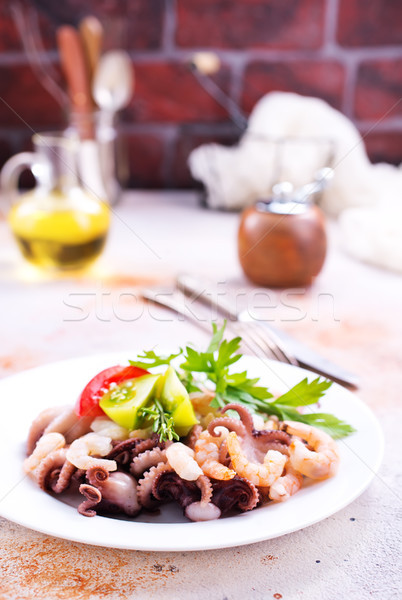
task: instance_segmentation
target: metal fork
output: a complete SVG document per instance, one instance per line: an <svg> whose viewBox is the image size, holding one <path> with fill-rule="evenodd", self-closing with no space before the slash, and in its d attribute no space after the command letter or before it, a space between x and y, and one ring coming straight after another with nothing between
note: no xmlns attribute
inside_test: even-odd
<svg viewBox="0 0 402 600"><path fill-rule="evenodd" d="M180 275L176 280L176 285L179 290L188 297L201 302L216 310L228 319L228 327L234 332L242 337L242 344L246 351L258 356L265 356L268 354L280 362L285 362L293 365L298 366L299 364L295 357L285 348L283 343L269 327L263 323L253 320L249 314L245 311L238 313L220 297L219 302L217 297L208 293L204 286L200 285L198 281L191 277L184 275Z"/></svg>
<svg viewBox="0 0 402 600"><path fill-rule="evenodd" d="M276 338L275 334L257 322L253 321L244 322L235 320L233 315L228 315L228 327L234 335L239 335L242 339L242 346L245 353L250 353L256 356L263 357L271 356L276 360L294 365L298 365L297 361L288 351L284 349L280 340ZM157 288L142 289L142 296L147 300L168 308L178 314L182 315L187 319L193 321L196 325L205 329L206 321L200 320L190 311L186 309L186 305L183 301L185 297L182 290L165 290Z"/></svg>
<svg viewBox="0 0 402 600"><path fill-rule="evenodd" d="M234 333L239 335L242 339L242 347L245 353L250 353L256 356L263 357L271 356L276 360L297 366L299 365L298 361L290 354L288 350L284 348L280 340L276 337L274 333L264 328L264 326L255 321L245 322L236 321L234 322L229 322L228 326Z"/></svg>

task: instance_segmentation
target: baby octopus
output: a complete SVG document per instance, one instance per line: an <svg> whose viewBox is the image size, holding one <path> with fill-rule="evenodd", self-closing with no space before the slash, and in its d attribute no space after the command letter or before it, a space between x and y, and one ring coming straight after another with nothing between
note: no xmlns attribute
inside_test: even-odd
<svg viewBox="0 0 402 600"><path fill-rule="evenodd" d="M87 470L86 475L89 484L84 484L80 486L80 490L87 500L82 503L80 512L86 516L93 516L93 511L87 511L98 503L100 511L111 512L122 512L129 516L134 516L140 511L141 507L138 500L137 493L137 482L132 476L126 473L118 471L110 473L104 467L95 467ZM88 500L93 500L92 506L89 506Z"/></svg>

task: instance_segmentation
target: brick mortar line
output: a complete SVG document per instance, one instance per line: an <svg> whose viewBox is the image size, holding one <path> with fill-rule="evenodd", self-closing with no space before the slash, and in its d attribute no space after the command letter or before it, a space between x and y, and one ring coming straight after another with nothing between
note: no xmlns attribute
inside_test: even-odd
<svg viewBox="0 0 402 600"><path fill-rule="evenodd" d="M226 135L237 134L238 130L236 126L229 122L204 123L198 122L183 124L179 122L174 124L170 123L156 123L154 122L149 124L141 123L126 123L122 122L117 130L122 133L132 133L136 134L149 133L157 135L168 131L171 135L176 129L179 134L190 132L195 135L201 133L212 135L217 134Z"/></svg>
<svg viewBox="0 0 402 600"><path fill-rule="evenodd" d="M327 44L336 44L336 34L338 30L339 0L326 0L324 21L323 32L324 46Z"/></svg>
<svg viewBox="0 0 402 600"><path fill-rule="evenodd" d="M171 188L174 182L173 171L178 141L179 139L179 134L178 125L174 129L169 127L169 131L163 136L163 152L161 166L161 174L163 183L166 188Z"/></svg>
<svg viewBox="0 0 402 600"><path fill-rule="evenodd" d="M225 122L209 123L203 123L197 122L185 124L177 123L125 123L123 122L119 124L118 133L122 135L152 135L160 137L166 140L170 140L174 139L175 135L188 134L192 135L223 136L236 136L238 132L237 128L230 123ZM384 121L377 125L375 129L375 133L402 133L402 117L393 117L388 121ZM14 127L12 128L0 127L0 138L14 140L16 136L23 138L26 129ZM354 121L354 125L362 132L369 130L377 123L375 120L370 121L366 120L362 121ZM40 126L37 130L43 130Z"/></svg>
<svg viewBox="0 0 402 600"><path fill-rule="evenodd" d="M128 52L134 63L143 64L152 64L153 62L188 61L194 53L204 51L215 52L222 60L236 65L249 63L253 61L266 60L270 62L283 60L287 61L306 60L319 61L330 58L341 61L353 60L357 62L385 59L402 59L402 45L395 45L376 47L344 47L334 42L328 41L319 48L315 49L292 49L288 50L280 49L232 49L228 50L222 49L200 47L188 48L163 48L155 50L142 51L130 50ZM24 52L0 52L0 66L19 66L30 65ZM57 50L52 50L41 53L43 58L57 64L59 60Z"/></svg>
<svg viewBox="0 0 402 600"><path fill-rule="evenodd" d="M229 94L231 99L238 105L241 106L241 100L244 89L244 85L245 73L246 64L242 61L238 61L230 66L231 70L231 82Z"/></svg>
<svg viewBox="0 0 402 600"><path fill-rule="evenodd" d="M167 55L169 55L175 47L175 39L177 20L176 16L177 12L176 0L164 0L165 7L164 5L163 23L161 37L161 50Z"/></svg>
<svg viewBox="0 0 402 600"><path fill-rule="evenodd" d="M266 60L270 61L281 60L288 60L309 59L318 61L328 57L344 59L351 58L355 60L398 59L402 59L402 45L396 45L373 48L368 47L350 48L345 48L335 43L329 42L316 49L250 49L229 49L197 47L191 48L174 48L167 54L161 50L149 51L140 51L130 50L129 53L135 65L135 61L144 64L159 61L177 60L186 61L190 59L194 53L207 51L216 53L222 61L247 63L256 60Z"/></svg>
<svg viewBox="0 0 402 600"><path fill-rule="evenodd" d="M133 133L140 135L145 134L153 135L172 136L176 131L178 124L176 123L138 123L124 122L125 121L118 123L117 129L118 133L122 134Z"/></svg>
<svg viewBox="0 0 402 600"><path fill-rule="evenodd" d="M345 72L345 76L343 93L342 104L342 111L349 119L353 120L354 111L355 107L355 99L358 76L358 65L353 61L348 61L344 66Z"/></svg>
<svg viewBox="0 0 402 600"><path fill-rule="evenodd" d="M0 52L0 66L20 66L29 65L29 62L27 56L24 51L20 51L6 52L2 51L4 52ZM38 57L45 61L49 61L54 64L57 64L59 61L59 56L57 50L46 50L48 51L38 52Z"/></svg>
<svg viewBox="0 0 402 600"><path fill-rule="evenodd" d="M355 120L354 123L357 128L361 131L367 131L371 129L376 125L375 130L372 131L383 133L391 133L395 132L399 133L402 129L402 117L389 117L380 123L376 126L378 122L377 120Z"/></svg>

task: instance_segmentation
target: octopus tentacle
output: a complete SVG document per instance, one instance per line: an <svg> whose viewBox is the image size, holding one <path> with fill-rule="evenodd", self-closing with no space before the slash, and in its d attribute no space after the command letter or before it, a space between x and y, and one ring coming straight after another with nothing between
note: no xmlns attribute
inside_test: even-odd
<svg viewBox="0 0 402 600"><path fill-rule="evenodd" d="M276 450L286 455L289 455L289 451L288 447L291 440L290 435L283 431L277 430L263 430L259 431L255 431L253 435L253 444L256 449L265 454L269 450Z"/></svg>
<svg viewBox="0 0 402 600"><path fill-rule="evenodd" d="M252 442L253 447L257 450L265 454L270 449L279 451L284 454L288 454L287 446L290 446L290 436L284 431L274 429L272 430L258 430L254 428L254 425L252 415L246 407L234 403L226 405L222 410L222 414L228 410L234 410L239 414L241 421L245 428L249 438ZM238 433L241 437L246 438L244 434Z"/></svg>
<svg viewBox="0 0 402 600"><path fill-rule="evenodd" d="M227 443L224 439L219 449L219 454L218 456L219 462L223 464L224 466L229 467L231 461L227 446Z"/></svg>
<svg viewBox="0 0 402 600"><path fill-rule="evenodd" d="M236 476L235 478L225 481L216 481L212 482L213 492L212 502L221 510L222 514L234 509L242 512L252 510L259 503L259 493L255 485L246 479Z"/></svg>
<svg viewBox="0 0 402 600"><path fill-rule="evenodd" d="M139 481L137 491L139 503L144 507L150 510L155 509L160 503L160 498L154 494L154 483L163 472L168 471L172 471L171 467L166 463L159 463L157 466L151 467L151 469L143 474L143 476Z"/></svg>
<svg viewBox="0 0 402 600"><path fill-rule="evenodd" d="M87 498L78 506L78 512L83 515L88 517L92 517L96 515L96 511L92 509L99 504L102 499L102 495L100 491L95 487L91 485L85 484L81 484L79 488L79 492Z"/></svg>
<svg viewBox="0 0 402 600"><path fill-rule="evenodd" d="M263 446L263 451L269 452L267 451L272 450L278 451L285 455L289 456L289 447L287 444L279 442L280 441L270 441L272 442L265 443Z"/></svg>
<svg viewBox="0 0 402 600"><path fill-rule="evenodd" d="M201 500L193 502L186 507L184 512L187 518L188 518L192 521L206 521L218 519L221 515L221 509L211 502L213 491L211 482L207 476L203 475L196 480L196 485L201 489Z"/></svg>
<svg viewBox="0 0 402 600"><path fill-rule="evenodd" d="M166 469L165 472L158 473L154 479L152 489L152 493L155 498L161 502L168 502L172 500L176 501L183 509L195 502L200 500L201 493L199 488L195 482L182 479L176 472L170 469Z"/></svg>
<svg viewBox="0 0 402 600"><path fill-rule="evenodd" d="M206 504L210 502L212 497L213 492L213 488L210 480L206 475L202 475L196 480L196 484L201 491L201 498L200 502Z"/></svg>
<svg viewBox="0 0 402 600"><path fill-rule="evenodd" d="M72 477L76 470L76 467L66 460L66 449L64 448L55 451L46 456L40 463L35 472L35 477L40 488L44 490L50 489L57 494L64 492L71 484Z"/></svg>
<svg viewBox="0 0 402 600"><path fill-rule="evenodd" d="M106 458L110 460L115 460L121 465L129 465L132 459L132 455L135 449L142 440L138 438L132 438L122 441L120 441L114 445L112 449L108 454Z"/></svg>
<svg viewBox="0 0 402 600"><path fill-rule="evenodd" d="M134 458L143 452L158 447L162 449L166 448L167 444L168 443L162 442L157 434L152 434L151 438L145 439L140 439L138 444L135 447L132 453L132 459Z"/></svg>
<svg viewBox="0 0 402 600"><path fill-rule="evenodd" d="M254 429L254 425L252 416L249 410L245 406L234 403L231 403L222 408L221 411L223 413L227 412L228 410L232 410L236 411L239 415L241 421L245 427L248 434L253 435Z"/></svg>
<svg viewBox="0 0 402 600"><path fill-rule="evenodd" d="M201 425L194 425L192 428L185 441L185 444L189 447L194 450L194 448L195 444L199 437L203 429Z"/></svg>
<svg viewBox="0 0 402 600"><path fill-rule="evenodd" d="M238 436L243 437L247 435L248 431L246 427L243 422L235 418L227 417L218 417L209 423L208 428L208 432L213 436L217 437L220 434L215 432L215 427L224 427L231 431L236 432Z"/></svg>
<svg viewBox="0 0 402 600"><path fill-rule="evenodd" d="M66 460L62 467L60 471L54 471L50 473L49 478L49 485L54 493L59 494L65 491L70 486L72 482L72 478L76 470L76 467Z"/></svg>
<svg viewBox="0 0 402 600"><path fill-rule="evenodd" d="M163 463L167 462L166 450L162 450L158 447L151 450L147 450L135 457L133 459L130 466L130 473L137 478L141 476L146 471L162 462Z"/></svg>
<svg viewBox="0 0 402 600"><path fill-rule="evenodd" d="M82 484L80 483L85 483L86 477L86 471L83 469L76 469L75 473L73 475L72 479L76 482Z"/></svg>
<svg viewBox="0 0 402 600"><path fill-rule="evenodd" d="M94 486L98 488L102 487L102 484L109 479L109 473L106 469L101 466L94 466L86 471L86 477L90 485Z"/></svg>
<svg viewBox="0 0 402 600"><path fill-rule="evenodd" d="M68 406L56 406L44 410L34 419L29 430L27 441L27 455L30 456L35 448L37 442L42 436L45 430L53 420L68 408Z"/></svg>
<svg viewBox="0 0 402 600"><path fill-rule="evenodd" d="M291 437L289 434L282 430L277 430L254 430L253 437L264 442L280 442L286 445L290 445Z"/></svg>

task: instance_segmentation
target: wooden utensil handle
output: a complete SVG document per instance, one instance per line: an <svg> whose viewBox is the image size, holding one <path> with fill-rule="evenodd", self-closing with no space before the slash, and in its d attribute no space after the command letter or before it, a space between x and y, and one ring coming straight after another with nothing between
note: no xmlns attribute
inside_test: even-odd
<svg viewBox="0 0 402 600"><path fill-rule="evenodd" d="M98 63L101 52L103 36L103 28L101 22L94 15L89 15L80 21L79 30L87 62L90 83L92 84L93 77Z"/></svg>
<svg viewBox="0 0 402 600"><path fill-rule="evenodd" d="M57 32L57 41L60 54L61 63L67 82L68 90L73 112L77 114L77 126L81 139L95 139L95 131L92 117L93 107L87 66L81 40L77 31L73 27L65 25L59 28Z"/></svg>

